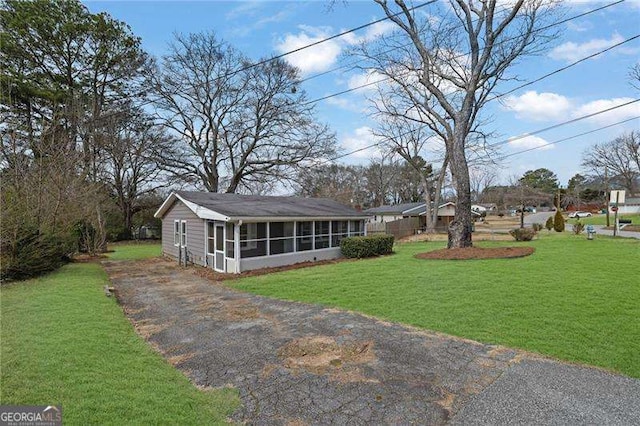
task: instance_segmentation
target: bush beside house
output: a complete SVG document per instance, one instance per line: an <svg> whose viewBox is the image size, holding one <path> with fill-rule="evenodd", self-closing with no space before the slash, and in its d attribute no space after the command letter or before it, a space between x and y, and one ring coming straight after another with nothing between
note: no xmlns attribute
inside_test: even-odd
<svg viewBox="0 0 640 426"><path fill-rule="evenodd" d="M348 258L362 258L388 254L392 253L394 238L392 235L383 234L381 235L376 235L344 238L340 244L341 251L344 256Z"/></svg>

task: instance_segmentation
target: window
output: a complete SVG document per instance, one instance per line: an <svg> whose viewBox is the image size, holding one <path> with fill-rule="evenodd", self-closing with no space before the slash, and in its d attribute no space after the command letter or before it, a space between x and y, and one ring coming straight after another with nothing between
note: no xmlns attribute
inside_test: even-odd
<svg viewBox="0 0 640 426"><path fill-rule="evenodd" d="M269 222L269 245L270 247L269 254L278 254L292 252L294 251L294 222Z"/></svg>
<svg viewBox="0 0 640 426"><path fill-rule="evenodd" d="M177 246L180 244L180 221L178 220L174 220L174 245Z"/></svg>
<svg viewBox="0 0 640 426"><path fill-rule="evenodd" d="M209 221L208 223L207 221L207 253L210 254L214 254L215 252L215 227L214 222Z"/></svg>
<svg viewBox="0 0 640 426"><path fill-rule="evenodd" d="M219 225L215 227L216 229L215 239L216 251L222 252L224 249L224 228Z"/></svg>
<svg viewBox="0 0 640 426"><path fill-rule="evenodd" d="M233 223L226 223L226 258L235 258L235 240L234 229L235 227Z"/></svg>
<svg viewBox="0 0 640 426"><path fill-rule="evenodd" d="M267 255L267 223L262 222L260 223L248 223L240 226L240 258L246 258L262 256Z"/></svg>
<svg viewBox="0 0 640 426"><path fill-rule="evenodd" d="M182 246L185 247L186 247L187 243L187 222L185 221L181 221L180 226L181 224L181 236L180 241Z"/></svg>
<svg viewBox="0 0 640 426"><path fill-rule="evenodd" d="M316 221L315 224L315 249L321 249L329 247L330 221Z"/></svg>
<svg viewBox="0 0 640 426"><path fill-rule="evenodd" d="M313 249L313 222L309 221L303 222L296 222L296 251L305 251Z"/></svg>

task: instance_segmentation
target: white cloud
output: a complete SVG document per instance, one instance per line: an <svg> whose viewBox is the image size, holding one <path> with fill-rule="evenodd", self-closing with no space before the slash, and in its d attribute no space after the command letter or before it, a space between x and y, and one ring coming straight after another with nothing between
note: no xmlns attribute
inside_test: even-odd
<svg viewBox="0 0 640 426"><path fill-rule="evenodd" d="M364 34L358 35L351 33L345 35L302 50L285 57L288 62L300 69L303 74L326 71L335 65L343 49L347 46L357 44L361 42L370 41L385 34L392 32L395 28L394 24L384 21L372 25L365 30ZM288 52L322 40L339 32L330 27L317 27L301 25L299 33L295 34L288 33L276 43L275 48L279 53Z"/></svg>
<svg viewBox="0 0 640 426"><path fill-rule="evenodd" d="M225 16L227 21L242 21L242 24L234 24L229 32L235 36L240 37L244 37L249 35L254 31L261 29L270 24L281 22L290 16L294 11L295 3L291 6L285 7L276 13L271 15L267 15L261 16L262 10L265 3L252 1L252 2L241 3L240 5L230 10Z"/></svg>
<svg viewBox="0 0 640 426"><path fill-rule="evenodd" d="M331 40L286 56L285 59L294 66L300 69L303 74L325 71L329 69L336 63L342 48L337 40ZM285 53L308 45L326 38L327 33L315 31L315 35L310 35L304 30L297 35L291 34L287 34L274 48L280 53Z"/></svg>
<svg viewBox="0 0 640 426"><path fill-rule="evenodd" d="M588 121L601 125L605 125L612 124L616 122L635 117L640 116L640 107L639 103L635 103L589 118ZM623 97L625 98L618 98L595 100L582 105L574 110L572 116L575 117L579 117L597 112L627 103L634 100L633 98Z"/></svg>
<svg viewBox="0 0 640 426"><path fill-rule="evenodd" d="M351 89L358 88L362 87L361 91L370 91L375 90L378 85L376 83L386 80L386 77L374 71L369 71L362 73L351 76L348 81L348 88Z"/></svg>
<svg viewBox="0 0 640 426"><path fill-rule="evenodd" d="M368 147L380 139L374 135L373 135L371 127L365 126L359 128L355 129L353 133L341 139L341 145L346 154L357 150L360 150L347 157L353 159L369 159L382 156L382 152L377 146L373 147Z"/></svg>
<svg viewBox="0 0 640 426"><path fill-rule="evenodd" d="M526 149L537 148L543 150L553 149L554 145L550 145L549 142L544 139L534 135L528 135L523 137L515 137L509 138L509 146L513 148L522 149Z"/></svg>
<svg viewBox="0 0 640 426"><path fill-rule="evenodd" d="M552 59L565 61L568 62L573 62L624 41L624 37L616 33L609 39L593 39L584 43L566 42L554 48L549 54Z"/></svg>
<svg viewBox="0 0 640 426"><path fill-rule="evenodd" d="M232 20L240 18L246 18L255 16L258 12L262 5L257 1L246 1L248 2L243 2L238 5L230 10L224 15L227 20Z"/></svg>
<svg viewBox="0 0 640 426"><path fill-rule="evenodd" d="M627 97L595 100L584 103L579 103L564 96L553 93L538 93L533 90L517 97L509 97L503 101L504 109L514 111L517 118L535 121L545 121L558 122L572 118L576 118L595 113L631 102L634 98ZM608 125L620 121L640 116L640 103L634 103L585 119L585 122L600 125Z"/></svg>
<svg viewBox="0 0 640 426"><path fill-rule="evenodd" d="M518 118L536 121L544 121L561 119L567 115L571 108L571 101L564 96L558 94L546 92L538 93L535 91L528 91L519 96L509 96L503 102L504 108L515 112Z"/></svg>
<svg viewBox="0 0 640 426"><path fill-rule="evenodd" d="M366 114L369 112L368 105L366 100L360 99L354 99L351 97L339 97L326 98L326 103L342 109L360 114Z"/></svg>
<svg viewBox="0 0 640 426"><path fill-rule="evenodd" d="M574 21L570 21L568 22L567 23L567 28L572 31L579 32L584 32L592 29L593 25L590 21L586 21L578 23L572 22Z"/></svg>

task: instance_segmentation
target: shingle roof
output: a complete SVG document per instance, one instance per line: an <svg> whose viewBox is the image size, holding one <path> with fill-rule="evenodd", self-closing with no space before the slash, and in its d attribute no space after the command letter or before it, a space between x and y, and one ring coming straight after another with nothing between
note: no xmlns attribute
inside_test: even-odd
<svg viewBox="0 0 640 426"><path fill-rule="evenodd" d="M369 214L402 214L404 211L416 208L420 206L424 206L425 202L416 202L414 203L406 203L391 205L385 205L365 210L364 213Z"/></svg>
<svg viewBox="0 0 640 426"><path fill-rule="evenodd" d="M264 196L218 193L182 191L177 191L176 195L185 200L207 209L221 214L230 218L287 217L366 217L366 214L329 199L279 196Z"/></svg>

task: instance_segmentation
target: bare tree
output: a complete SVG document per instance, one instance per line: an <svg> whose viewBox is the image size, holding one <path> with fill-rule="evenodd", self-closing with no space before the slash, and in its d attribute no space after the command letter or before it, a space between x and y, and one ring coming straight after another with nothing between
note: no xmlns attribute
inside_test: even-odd
<svg viewBox="0 0 640 426"><path fill-rule="evenodd" d="M630 194L635 194L638 190L640 175L640 132L636 131L629 132L631 133L624 134L609 142L594 145L586 150L583 155L582 166L592 175L601 176L606 172L613 182L618 181Z"/></svg>
<svg viewBox="0 0 640 426"><path fill-rule="evenodd" d="M163 57L161 65L151 77L158 122L178 137L178 144L165 156L162 166L181 180L212 192L246 190L272 183L290 181L299 167L310 165L312 161L332 155L335 147L335 137L326 126L315 121L313 107L307 100L305 92L298 89L298 71L281 60L272 60L253 67L242 54L210 33L177 35L167 55Z"/></svg>
<svg viewBox="0 0 640 426"><path fill-rule="evenodd" d="M631 86L638 90L640 90L640 62L634 65L630 70L629 74L630 82Z"/></svg>
<svg viewBox="0 0 640 426"><path fill-rule="evenodd" d="M481 112L499 83L507 78L507 70L522 56L536 52L549 38L547 17L553 16L555 2L536 0L517 0L506 5L496 1L450 0L448 6L437 3L430 14L412 12L403 0L395 0L393 7L388 0L375 0L399 30L395 35L383 37L377 48L363 48L363 55L372 62L371 68L388 78L404 92L404 98L412 101L402 109L388 103L401 116L415 119L427 125L434 134L444 142L457 196L455 219L450 223L448 247L468 247L472 245L471 193L468 163L469 145L476 140L483 140Z"/></svg>
<svg viewBox="0 0 640 426"><path fill-rule="evenodd" d="M150 118L139 111L133 111L120 120L114 119L113 124L105 127L105 134L101 135L103 142L102 168L104 172L103 180L114 196L122 217L126 240L132 237L133 216L147 206L144 202L147 195L154 193L164 186L160 174L161 170L157 166L156 161L158 153L167 150L174 141L160 128L154 125Z"/></svg>
<svg viewBox="0 0 640 426"><path fill-rule="evenodd" d="M434 170L433 165L427 162L424 158L427 146L431 142L430 137L431 133L427 126L417 122L403 118L393 114L388 114L383 111L379 110L377 114L383 118L379 124L378 135L384 137L385 145L390 152L399 155L414 171L419 181L426 207L425 224L427 231L434 231L438 217L438 207L440 203L442 188L446 174L449 156L445 155L439 170Z"/></svg>
<svg viewBox="0 0 640 426"><path fill-rule="evenodd" d="M485 189L491 187L496 183L498 176L495 165L479 165L470 167L470 184L472 200L477 203L484 202L482 195Z"/></svg>
<svg viewBox="0 0 640 426"><path fill-rule="evenodd" d="M366 181L366 187L370 198L369 203L371 206L376 207L391 203L397 202L397 193L394 189L400 176L400 166L397 161L392 157L384 156L382 158L372 160L364 171L364 177Z"/></svg>
<svg viewBox="0 0 640 426"><path fill-rule="evenodd" d="M296 193L301 196L310 197L321 197L330 198L346 205L359 206L368 206L370 202L367 192L367 182L361 178L367 175L367 169L363 166L354 166L335 164L329 164L300 170L297 180L297 184Z"/></svg>
<svg viewBox="0 0 640 426"><path fill-rule="evenodd" d="M524 228L524 219L525 207L529 205L537 205L553 198L553 194L531 185L530 181L522 178L512 177L510 183L511 190L506 193L505 200L512 205L516 206L520 214L520 228Z"/></svg>

